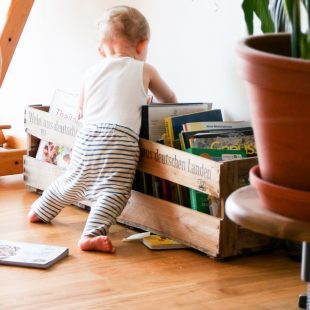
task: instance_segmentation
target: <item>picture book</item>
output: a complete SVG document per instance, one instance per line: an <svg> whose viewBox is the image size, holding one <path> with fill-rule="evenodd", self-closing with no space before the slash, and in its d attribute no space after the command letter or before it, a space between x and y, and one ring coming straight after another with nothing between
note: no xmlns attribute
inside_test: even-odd
<svg viewBox="0 0 310 310"><path fill-rule="evenodd" d="M183 124L191 122L206 121L223 121L221 109L214 109L210 110L185 114L177 116L165 117L164 121L166 138L166 145L173 147L175 146L175 140L179 140L179 134L183 128Z"/></svg>
<svg viewBox="0 0 310 310"><path fill-rule="evenodd" d="M251 127L251 123L247 121L223 121L221 122L191 122L183 124L183 131L189 132L190 131L212 130L217 129L231 129L238 128Z"/></svg>
<svg viewBox="0 0 310 310"><path fill-rule="evenodd" d="M189 189L190 205L192 209L204 213L212 215L216 217L220 217L219 210L219 200L215 197L198 191L193 189ZM222 150L214 149L209 149L188 148L186 151L193 154L198 155L211 160L220 161L224 161L243 158L247 157L245 150L236 150L220 149Z"/></svg>
<svg viewBox="0 0 310 310"><path fill-rule="evenodd" d="M225 131L219 132L199 133L195 135L189 139L190 148L220 149L239 150L243 149L246 151L247 157L252 157L257 155L254 137L253 130L249 129L250 130L238 131Z"/></svg>
<svg viewBox="0 0 310 310"><path fill-rule="evenodd" d="M71 154L72 150L66 147L61 145L57 145L49 141L41 140L37 151L36 158L40 160L53 164L65 169L70 165ZM77 104L78 96L61 90L56 90L51 101L50 106L49 113L68 119L73 120L77 120Z"/></svg>
<svg viewBox="0 0 310 310"><path fill-rule="evenodd" d="M69 249L65 247L51 245L31 243L20 242L0 240L0 264L27 267L39 268L46 269L69 254Z"/></svg>
<svg viewBox="0 0 310 310"><path fill-rule="evenodd" d="M194 137L195 135L200 134L209 133L222 132L226 132L230 133L235 132L252 132L252 127L241 127L229 129L227 128L219 128L220 126L219 124L216 129L209 129L193 131L184 131L183 129L179 135L180 145L182 150L186 150L185 149L190 147L190 139ZM222 122L216 122L220 124Z"/></svg>
<svg viewBox="0 0 310 310"><path fill-rule="evenodd" d="M154 141L161 139L163 134L165 133L164 118L169 116L173 116L195 112L208 110L212 110L212 103L196 102L198 103L164 103L166 104L153 103L146 105L142 106L142 121L140 133L140 137Z"/></svg>
<svg viewBox="0 0 310 310"><path fill-rule="evenodd" d="M150 249L155 250L174 249L178 249L187 248L187 246L171 239L158 235L151 235L146 237L145 236L142 240L142 243L147 247Z"/></svg>

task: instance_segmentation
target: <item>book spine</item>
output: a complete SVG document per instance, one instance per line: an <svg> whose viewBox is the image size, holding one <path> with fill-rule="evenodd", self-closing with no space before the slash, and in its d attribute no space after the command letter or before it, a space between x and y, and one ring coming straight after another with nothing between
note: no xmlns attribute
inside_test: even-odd
<svg viewBox="0 0 310 310"><path fill-rule="evenodd" d="M164 118L165 134L165 144L171 147L175 146L174 145L174 138L172 122L171 117L166 117Z"/></svg>
<svg viewBox="0 0 310 310"><path fill-rule="evenodd" d="M209 197L208 195L197 191L193 189L189 189L189 190L191 209L196 210L203 213L210 214L210 208Z"/></svg>
<svg viewBox="0 0 310 310"><path fill-rule="evenodd" d="M142 117L141 123L140 136L142 138L149 139L149 106L145 105L146 106L142 106L142 113L141 111Z"/></svg>
<svg viewBox="0 0 310 310"><path fill-rule="evenodd" d="M186 147L182 132L179 134L180 149L184 151L186 150Z"/></svg>
<svg viewBox="0 0 310 310"><path fill-rule="evenodd" d="M166 179L161 179L162 191L162 199L166 200L167 201L171 201L171 198L169 185L169 181L165 180Z"/></svg>

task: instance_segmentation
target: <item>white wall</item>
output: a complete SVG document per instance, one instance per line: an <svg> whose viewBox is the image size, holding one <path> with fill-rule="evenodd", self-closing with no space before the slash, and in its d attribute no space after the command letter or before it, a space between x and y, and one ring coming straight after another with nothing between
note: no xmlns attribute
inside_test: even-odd
<svg viewBox="0 0 310 310"><path fill-rule="evenodd" d="M0 91L0 123L13 123L16 132L23 132L23 109L25 105L40 104L49 104L53 93L57 88L77 93L80 87L83 74L88 67L99 60L97 51L96 22L105 8L118 4L125 4L133 6L141 10L149 20L152 34L148 61L157 67L160 73L175 91L180 101L212 101L215 107L222 108L225 120L250 120L243 83L237 75L235 45L243 33L242 11L237 1L221 0L87 0L40 0L35 3L12 61L5 80Z"/></svg>

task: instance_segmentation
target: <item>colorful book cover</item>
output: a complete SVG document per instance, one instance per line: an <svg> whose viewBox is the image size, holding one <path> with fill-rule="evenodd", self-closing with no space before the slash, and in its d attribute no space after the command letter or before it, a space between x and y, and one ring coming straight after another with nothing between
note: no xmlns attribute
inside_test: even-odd
<svg viewBox="0 0 310 310"><path fill-rule="evenodd" d="M248 157L252 157L257 155L256 148L253 131L252 129L242 131L227 131L219 132L199 133L195 135L189 139L189 143L191 148L219 149L240 150L244 149Z"/></svg>
<svg viewBox="0 0 310 310"><path fill-rule="evenodd" d="M51 142L45 140L41 140L37 151L36 158L39 160L47 162L58 166L65 169L70 165L71 155L72 149L68 148L64 146L55 144ZM49 113L51 113L60 117L72 120L77 120L77 116L78 96L61 90L56 90L50 105Z"/></svg>
<svg viewBox="0 0 310 310"><path fill-rule="evenodd" d="M213 109L215 110L210 110L181 115L177 116L167 117L164 120L166 137L167 141L167 145L174 147L174 141L179 139L179 134L183 128L183 124L190 122L207 121L223 121L222 113L220 109Z"/></svg>
<svg viewBox="0 0 310 310"><path fill-rule="evenodd" d="M191 122L183 124L183 131L196 131L220 129L233 129L238 128L251 127L251 123L247 121L224 121L222 122Z"/></svg>
<svg viewBox="0 0 310 310"><path fill-rule="evenodd" d="M194 137L195 135L200 134L218 133L225 132L232 133L239 132L243 132L248 133L253 131L252 127L241 127L239 128L228 129L226 128L221 129L219 128L213 129L209 129L194 131L184 131L183 129L179 135L180 142L183 150L186 148L190 148L190 139Z"/></svg>
<svg viewBox="0 0 310 310"><path fill-rule="evenodd" d="M191 206L192 209L218 217L220 216L219 211L219 202L217 198L207 194L198 191L193 189L189 189L189 193ZM193 154L201 156L205 158L217 161L224 161L243 158L247 157L245 150L234 150L220 149L222 150L214 149L209 149L188 148L186 151Z"/></svg>

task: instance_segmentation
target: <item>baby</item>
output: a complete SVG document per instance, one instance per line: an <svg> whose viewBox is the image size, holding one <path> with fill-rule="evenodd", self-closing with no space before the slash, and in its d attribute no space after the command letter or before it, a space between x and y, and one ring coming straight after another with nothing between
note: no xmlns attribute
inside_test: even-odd
<svg viewBox="0 0 310 310"><path fill-rule="evenodd" d="M28 216L29 222L50 222L67 205L85 199L91 201L91 209L83 233L78 243L81 250L94 250L110 253L115 251L114 246L108 236L108 232L111 225L116 223L116 219L125 207L130 196L132 184L139 158L139 134L141 123L141 107L148 101L148 89L155 96L158 102L177 102L175 94L164 81L153 66L145 62L150 36L149 24L144 16L136 9L126 6L116 6L107 10L99 24L100 43L98 48L103 59L88 71L80 97L79 116L83 123L82 129L78 132L72 152L72 156L69 167L65 173L53 182L33 204Z"/></svg>

